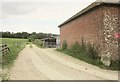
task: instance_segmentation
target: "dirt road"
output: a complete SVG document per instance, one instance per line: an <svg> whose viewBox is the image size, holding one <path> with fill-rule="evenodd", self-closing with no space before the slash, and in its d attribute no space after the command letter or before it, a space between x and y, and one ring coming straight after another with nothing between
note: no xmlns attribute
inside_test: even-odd
<svg viewBox="0 0 120 82"><path fill-rule="evenodd" d="M114 71L110 71L101 69L92 65L88 64L84 62L71 57L62 53L55 51L55 49L41 49L35 46L36 45L31 45L34 47L30 48L28 44L24 49L20 52L18 57L14 64L14 65L10 72L10 79L13 80L117 80L118 78L118 73Z"/></svg>

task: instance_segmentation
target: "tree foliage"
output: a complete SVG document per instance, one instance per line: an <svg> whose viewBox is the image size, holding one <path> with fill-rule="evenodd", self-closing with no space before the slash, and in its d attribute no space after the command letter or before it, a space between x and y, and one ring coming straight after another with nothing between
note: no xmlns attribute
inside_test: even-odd
<svg viewBox="0 0 120 82"><path fill-rule="evenodd" d="M32 40L36 39L40 39L52 37L57 36L56 34L46 33L38 33L34 32L32 33L22 32L12 33L14 32L10 32L6 31L8 32L0 32L0 37L5 38L19 38Z"/></svg>

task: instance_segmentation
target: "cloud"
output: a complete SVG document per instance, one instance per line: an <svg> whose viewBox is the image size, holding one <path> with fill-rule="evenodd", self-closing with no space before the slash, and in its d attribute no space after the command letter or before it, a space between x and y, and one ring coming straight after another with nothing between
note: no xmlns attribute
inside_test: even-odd
<svg viewBox="0 0 120 82"><path fill-rule="evenodd" d="M6 31L17 32L26 32L26 31L30 33L35 32L40 33L38 32L49 33L59 34L59 28L55 27L57 26L51 25L48 26L44 25L2 25L2 28L0 30L2 29L2 31ZM1 26L1 25L0 24L0 26ZM4 29L3 30L3 28L4 28ZM14 29L13 30L13 28L14 28ZM32 30L31 31L31 29L32 29Z"/></svg>
<svg viewBox="0 0 120 82"><path fill-rule="evenodd" d="M17 15L28 14L37 10L38 8L38 3L24 2L11 2L13 3L9 2L3 2L2 4L1 2L2 8L2 13L4 17L6 17L10 15Z"/></svg>
<svg viewBox="0 0 120 82"><path fill-rule="evenodd" d="M68 2L66 3L71 2L73 3L74 2L80 2L78 3L83 2L91 2L93 0L83 0L85 1L81 0L1 0L1 2L65 2L63 3Z"/></svg>
<svg viewBox="0 0 120 82"><path fill-rule="evenodd" d="M86 1L76 0L77 1L71 0L72 1L66 0L56 0L58 1L54 0L39 0L39 2L35 2L36 1L37 0L31 0L31 1L35 1L34 2L30 2L30 1L28 2L23 1L25 2L20 1L22 2L18 2L16 1L18 0L14 0L17 2L11 2L10 1L12 0L9 0L9 2L6 2L8 1L4 2L0 3L2 4L2 11L3 15L18 15L30 13L35 11L40 7L44 6L46 4L54 4L52 5L56 4L60 5L58 4L68 4L66 5L78 3L80 4L85 3L89 3L93 1L93 0L88 1L90 2ZM64 8L66 8L65 6Z"/></svg>
<svg viewBox="0 0 120 82"><path fill-rule="evenodd" d="M47 32L58 33L59 35L59 29L57 28L59 24L60 24L78 12L84 8L88 5L95 0L90 0L91 2L60 2L33 2L35 3L27 2L2 2L2 9L4 18L1 19L2 23L3 31L7 30L12 31L25 31L30 32L34 31L39 32ZM57 0L59 1L61 0Z"/></svg>
<svg viewBox="0 0 120 82"><path fill-rule="evenodd" d="M58 20L65 19L71 16L76 13L82 9L86 6L88 6L85 4L91 4L89 3L60 3L56 2L58 3L36 3L32 4L32 3L28 5L28 4L27 2L25 6L25 2L24 4L19 3L19 5L15 4L17 5L13 5L16 3L9 3L9 5L5 4L7 5L3 5L6 7L3 8L4 14L5 15L6 13L9 17L9 19L13 19L14 17L14 19L29 20L44 20L42 21L47 20ZM36 8L37 6L37 10L35 10ZM32 7L33 9L30 8Z"/></svg>

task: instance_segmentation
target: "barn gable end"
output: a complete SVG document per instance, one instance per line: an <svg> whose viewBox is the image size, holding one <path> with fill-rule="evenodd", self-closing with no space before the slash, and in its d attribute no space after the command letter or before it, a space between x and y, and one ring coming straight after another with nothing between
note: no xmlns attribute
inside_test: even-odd
<svg viewBox="0 0 120 82"><path fill-rule="evenodd" d="M120 4L118 3L110 3L97 2L93 3L89 6L72 17L60 25L59 24L60 30L60 41L62 46L63 41L66 40L68 44L68 46L70 46L76 42L80 42L83 37L84 39L84 41L93 43L94 44L98 46L99 46L100 51L100 55L103 56L109 56L114 60L118 58L118 42L119 42L117 37L115 37L115 34L120 32L119 31L118 29L120 28L119 24L120 20L119 18L120 8Z"/></svg>

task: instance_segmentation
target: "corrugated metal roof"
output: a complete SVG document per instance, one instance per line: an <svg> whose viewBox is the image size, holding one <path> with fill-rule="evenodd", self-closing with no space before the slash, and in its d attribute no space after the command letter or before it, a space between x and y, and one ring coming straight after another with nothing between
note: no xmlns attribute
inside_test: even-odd
<svg viewBox="0 0 120 82"><path fill-rule="evenodd" d="M59 27L60 27L75 19L76 18L85 13L89 10L94 8L100 5L105 4L120 4L120 0L97 0L97 1L93 3L84 9L73 16L58 26Z"/></svg>

